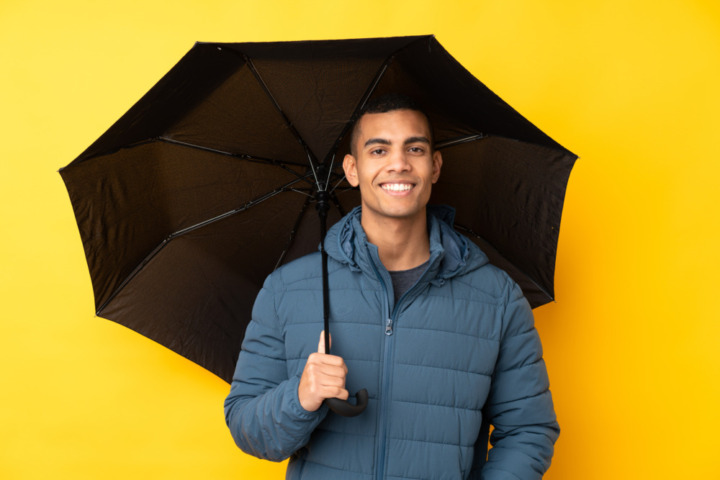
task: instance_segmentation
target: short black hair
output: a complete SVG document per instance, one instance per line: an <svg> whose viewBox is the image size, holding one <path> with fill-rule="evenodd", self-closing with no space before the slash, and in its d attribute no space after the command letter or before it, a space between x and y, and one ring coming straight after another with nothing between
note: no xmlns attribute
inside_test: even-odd
<svg viewBox="0 0 720 480"><path fill-rule="evenodd" d="M433 137L432 126L429 117L423 108L413 99L405 95L397 93L389 93L371 99L361 108L356 117L352 130L350 140L350 146L351 154L355 156L355 145L359 137L358 127L360 119L366 114L373 114L386 113L398 110L411 110L421 113L427 120L430 131L430 146L433 150Z"/></svg>

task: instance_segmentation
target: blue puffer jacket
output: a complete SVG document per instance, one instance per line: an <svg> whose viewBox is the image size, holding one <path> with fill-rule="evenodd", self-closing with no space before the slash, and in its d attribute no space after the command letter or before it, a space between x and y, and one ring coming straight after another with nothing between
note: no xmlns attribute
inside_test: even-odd
<svg viewBox="0 0 720 480"><path fill-rule="evenodd" d="M532 313L518 286L502 271L489 264L485 255L471 242L460 235L434 213L428 215L431 246L430 264L420 280L394 304L390 276L379 260L377 248L369 243L361 226L358 207L328 231L332 353L343 357L348 367L347 388L352 393L367 387L370 399L367 409L357 417L347 418L330 413L324 405L318 412L307 412L300 406L297 390L306 359L317 347L323 321L320 254L311 254L275 271L267 280L256 301L225 407L227 423L238 446L254 456L278 461L290 457L287 479L448 479L470 478L526 480L540 478L549 466L559 429L556 421L540 341L534 326ZM493 426L492 449L487 453L489 424Z"/></svg>

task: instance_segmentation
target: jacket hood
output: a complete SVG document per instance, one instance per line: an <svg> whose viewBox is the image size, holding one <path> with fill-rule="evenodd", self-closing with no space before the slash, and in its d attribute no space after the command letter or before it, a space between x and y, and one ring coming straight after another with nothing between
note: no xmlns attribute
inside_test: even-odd
<svg viewBox="0 0 720 480"><path fill-rule="evenodd" d="M488 258L477 246L466 237L455 231L453 226L455 211L452 207L429 205L427 209L429 236L430 240L431 268L437 269L435 279L446 279L472 271L488 263ZM371 250L377 251L377 247L369 243L361 223L361 207L357 206L326 233L325 248L330 257L356 271L368 270L372 261Z"/></svg>

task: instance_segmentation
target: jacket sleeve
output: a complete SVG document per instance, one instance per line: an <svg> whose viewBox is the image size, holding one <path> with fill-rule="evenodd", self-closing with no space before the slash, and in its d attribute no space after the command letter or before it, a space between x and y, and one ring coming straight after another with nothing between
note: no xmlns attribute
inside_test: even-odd
<svg viewBox="0 0 720 480"><path fill-rule="evenodd" d="M327 407L323 406L317 412L307 412L299 403L298 395L299 375L288 377L282 328L276 312L272 278L268 277L255 302L251 321L246 331L230 391L224 405L226 422L237 445L245 452L260 458L278 461L286 459L307 443L313 431L327 413Z"/></svg>
<svg viewBox="0 0 720 480"><path fill-rule="evenodd" d="M513 281L507 289L506 302L499 352L488 400L485 409L493 429L490 439L491 447L480 477L484 480L523 480L540 479L549 467L560 429L555 415L546 367L542 357L542 348L539 336L535 328L532 312L519 287Z"/></svg>

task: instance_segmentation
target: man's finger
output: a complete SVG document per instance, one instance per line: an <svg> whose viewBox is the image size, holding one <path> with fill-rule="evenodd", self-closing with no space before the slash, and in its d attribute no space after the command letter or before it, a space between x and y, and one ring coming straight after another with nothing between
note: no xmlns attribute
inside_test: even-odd
<svg viewBox="0 0 720 480"><path fill-rule="evenodd" d="M325 352L324 332L324 330L322 331L321 332L318 347L318 353L320 353L324 354Z"/></svg>
<svg viewBox="0 0 720 480"><path fill-rule="evenodd" d="M320 338L318 346L318 353L326 353L325 348L325 334L324 330L320 333ZM330 337L330 345L332 341L332 337Z"/></svg>

